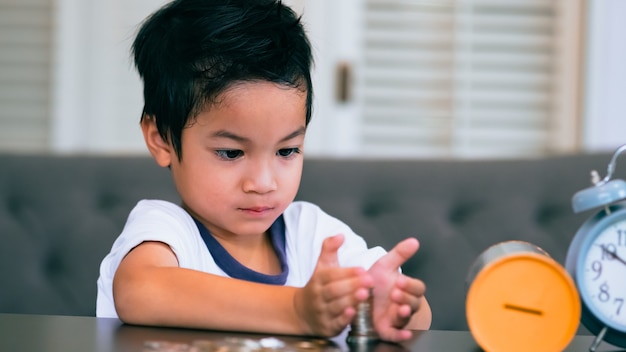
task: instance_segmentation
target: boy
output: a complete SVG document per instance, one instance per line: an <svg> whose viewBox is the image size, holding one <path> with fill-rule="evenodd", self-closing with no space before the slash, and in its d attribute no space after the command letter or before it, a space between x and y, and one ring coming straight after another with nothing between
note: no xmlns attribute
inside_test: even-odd
<svg viewBox="0 0 626 352"><path fill-rule="evenodd" d="M331 337L341 333L355 316L357 303L366 300L372 287L374 294L374 326L382 339L394 342L411 338L410 329L428 329L432 318L421 281L401 275L398 268L418 250L417 240L408 238L386 254L380 247L368 249L362 238L353 233L347 226L310 203L294 201L302 173L304 136L311 115L312 91L310 72L311 48L298 17L278 0L175 0L155 13L143 24L133 44L135 64L144 83L145 106L140 122L146 145L159 166L170 168L182 205L156 200L140 200L129 216L125 228L102 263L98 283L97 316L119 317L126 323Z"/></svg>

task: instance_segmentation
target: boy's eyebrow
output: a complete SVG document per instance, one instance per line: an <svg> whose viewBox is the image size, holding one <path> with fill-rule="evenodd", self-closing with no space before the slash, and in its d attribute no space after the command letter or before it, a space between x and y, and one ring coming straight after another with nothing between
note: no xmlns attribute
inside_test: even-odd
<svg viewBox="0 0 626 352"><path fill-rule="evenodd" d="M213 133L214 138L215 137L231 139L238 142L245 142L249 141L249 139L225 130L220 130ZM303 126L293 132L289 134L280 140L280 142L284 142L294 138L301 135L305 134L307 128Z"/></svg>
<svg viewBox="0 0 626 352"><path fill-rule="evenodd" d="M225 138L234 140L240 142L244 142L248 140L247 138L239 136L235 134L225 130L220 130L212 134L213 137Z"/></svg>
<svg viewBox="0 0 626 352"><path fill-rule="evenodd" d="M304 135L306 131L306 127L302 126L282 139L281 138L281 142L284 142L299 136L302 135Z"/></svg>

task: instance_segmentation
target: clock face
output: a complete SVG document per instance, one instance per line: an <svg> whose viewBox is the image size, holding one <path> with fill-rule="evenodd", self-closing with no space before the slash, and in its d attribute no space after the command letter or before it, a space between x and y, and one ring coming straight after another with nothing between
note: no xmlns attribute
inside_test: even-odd
<svg viewBox="0 0 626 352"><path fill-rule="evenodd" d="M608 225L598 227L597 235L589 237L589 244L582 246L588 250L579 259L578 284L581 296L592 313L606 325L619 331L626 331L626 216L619 216L619 218L608 222Z"/></svg>

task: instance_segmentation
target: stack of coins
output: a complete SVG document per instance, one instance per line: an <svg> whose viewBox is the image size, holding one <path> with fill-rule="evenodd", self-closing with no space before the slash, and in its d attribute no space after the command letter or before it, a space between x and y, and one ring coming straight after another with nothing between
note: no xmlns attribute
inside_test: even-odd
<svg viewBox="0 0 626 352"><path fill-rule="evenodd" d="M379 337L373 326L373 293L370 289L370 294L368 299L358 304L356 315L351 324L351 328L348 334L346 341L351 344L366 344L378 341Z"/></svg>

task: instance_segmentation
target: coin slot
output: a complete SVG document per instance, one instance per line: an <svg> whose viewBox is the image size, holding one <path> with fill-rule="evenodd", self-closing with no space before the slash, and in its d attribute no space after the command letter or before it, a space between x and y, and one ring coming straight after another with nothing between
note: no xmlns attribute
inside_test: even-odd
<svg viewBox="0 0 626 352"><path fill-rule="evenodd" d="M504 307L506 309L515 310L520 312L532 314L541 316L543 313L542 311L534 309L518 306L510 304L505 304Z"/></svg>

